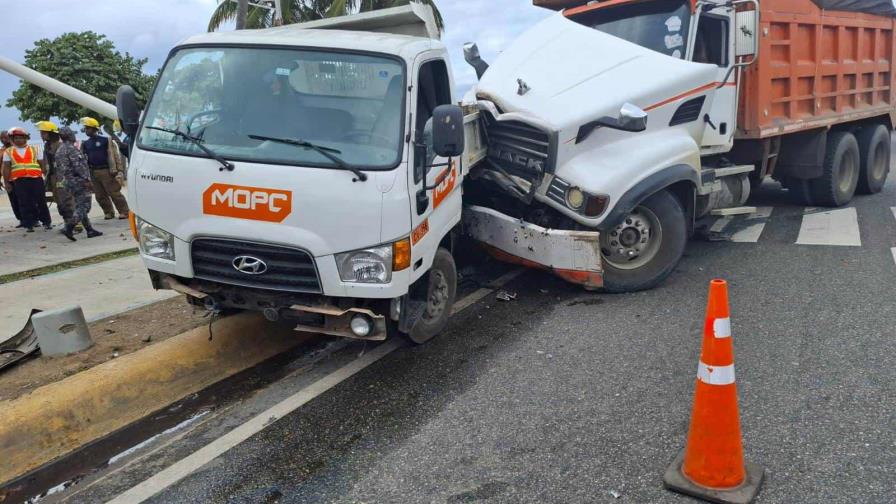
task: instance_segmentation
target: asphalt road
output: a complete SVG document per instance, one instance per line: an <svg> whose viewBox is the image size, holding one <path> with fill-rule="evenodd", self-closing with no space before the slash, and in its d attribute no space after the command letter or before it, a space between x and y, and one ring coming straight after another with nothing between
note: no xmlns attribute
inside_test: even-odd
<svg viewBox="0 0 896 504"><path fill-rule="evenodd" d="M680 266L662 288L623 296L587 293L540 272L528 272L506 287L520 295L514 302L496 301L493 293L456 317L444 335L422 347L403 346L151 498L156 503L442 502L675 503L690 500L662 489L662 472L684 445L695 379L708 282L717 276L729 281L745 457L765 467L767 478L757 503L896 503L896 331L896 264L892 248L896 246L896 184L891 182L882 194L854 200L862 246L796 245L806 210L791 203L783 189L767 184L753 202L775 207L756 243L692 241ZM54 496L52 501L104 502L200 448L296 390L371 349L359 343L332 342L308 360L295 363L296 373L237 403L209 414L177 434Z"/></svg>

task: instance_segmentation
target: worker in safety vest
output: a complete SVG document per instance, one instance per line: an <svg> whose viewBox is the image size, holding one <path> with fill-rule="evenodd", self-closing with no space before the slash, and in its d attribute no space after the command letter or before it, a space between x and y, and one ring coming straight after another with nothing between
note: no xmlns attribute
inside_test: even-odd
<svg viewBox="0 0 896 504"><path fill-rule="evenodd" d="M18 223L17 228L21 228L24 227L20 213L17 199L13 190L5 189L7 193L13 213ZM4 130L5 131L0 132L0 143L3 143L0 147L0 165L2 165L2 159L6 149L13 145L9 137L8 132ZM6 180L0 168L0 182L4 182L3 186L12 185L10 184L5 184L5 182L12 182Z"/></svg>
<svg viewBox="0 0 896 504"><path fill-rule="evenodd" d="M124 167L119 150L108 138L99 135L100 124L95 118L87 117L81 119L83 131L88 137L80 146L87 158L91 173L96 200L103 210L107 220L115 218L115 210L118 210L118 219L127 219L129 212L127 201L121 192L121 185L123 181L123 171Z"/></svg>
<svg viewBox="0 0 896 504"><path fill-rule="evenodd" d="M40 145L28 145L29 135L22 127L14 127L8 131L13 145L5 150L2 162L2 170L7 190L14 190L18 203L24 226L27 232L33 232L35 227L41 222L47 230L52 228L51 217L47 206L44 181L43 177L46 171L46 164L43 154L43 150Z"/></svg>
<svg viewBox="0 0 896 504"><path fill-rule="evenodd" d="M71 194L64 186L64 179L59 174L56 168L55 157L55 153L62 143L59 133L59 129L57 125L50 121L40 121L36 125L44 142L44 156L47 167L46 185L52 194L57 207L58 212L65 222L71 220L74 212L74 201Z"/></svg>

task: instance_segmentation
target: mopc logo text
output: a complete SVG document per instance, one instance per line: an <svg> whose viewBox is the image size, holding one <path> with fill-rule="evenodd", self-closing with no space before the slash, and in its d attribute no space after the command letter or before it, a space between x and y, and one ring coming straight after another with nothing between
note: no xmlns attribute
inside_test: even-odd
<svg viewBox="0 0 896 504"><path fill-rule="evenodd" d="M281 222L292 212L292 191L264 188L240 186L216 183L210 186L203 194L203 214L270 222Z"/></svg>

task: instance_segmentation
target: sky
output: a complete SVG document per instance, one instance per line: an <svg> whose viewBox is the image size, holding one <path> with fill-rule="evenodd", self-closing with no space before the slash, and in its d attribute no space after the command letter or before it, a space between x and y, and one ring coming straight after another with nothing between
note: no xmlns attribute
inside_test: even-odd
<svg viewBox="0 0 896 504"><path fill-rule="evenodd" d="M19 62L24 62L25 50L31 48L36 40L44 38L52 39L66 32L91 30L107 36L121 53L128 52L138 58L149 58L144 71L152 74L163 64L170 49L187 36L206 31L208 20L219 0L92 0L86 3L67 0L28 0L26 22L5 23L0 32L0 54ZM484 60L489 62L518 35L552 13L546 10L532 6L531 0L436 0L445 20L443 41L448 46L457 88L465 91L476 81L475 73L463 60L462 45L468 41L477 41ZM21 123L16 110L4 105L19 84L18 78L0 71L0 128L6 129L14 125L24 125L34 132L34 125Z"/></svg>

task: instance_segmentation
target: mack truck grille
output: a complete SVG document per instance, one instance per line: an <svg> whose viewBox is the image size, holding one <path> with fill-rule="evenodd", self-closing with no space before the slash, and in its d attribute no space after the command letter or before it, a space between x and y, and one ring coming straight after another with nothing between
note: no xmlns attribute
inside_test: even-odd
<svg viewBox="0 0 896 504"><path fill-rule="evenodd" d="M248 242L218 239L195 239L191 245L191 255L195 278L226 284L267 290L306 293L320 293L321 289L313 258L304 251L280 246Z"/></svg>
<svg viewBox="0 0 896 504"><path fill-rule="evenodd" d="M511 174L521 176L530 180L539 179L545 173L553 173L556 148L555 136L536 127L519 121L498 121L488 113L483 113L484 129L488 142L488 160Z"/></svg>

